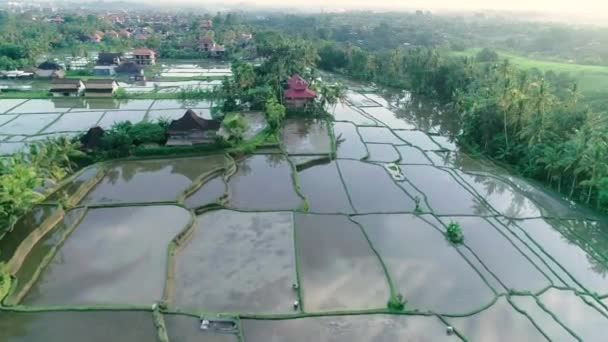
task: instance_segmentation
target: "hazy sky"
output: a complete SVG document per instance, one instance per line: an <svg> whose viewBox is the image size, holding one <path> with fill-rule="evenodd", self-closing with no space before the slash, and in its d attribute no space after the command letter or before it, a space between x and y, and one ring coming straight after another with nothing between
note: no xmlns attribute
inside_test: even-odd
<svg viewBox="0 0 608 342"><path fill-rule="evenodd" d="M335 8L377 8L381 9L394 8L448 9L453 10L490 9L524 11L534 10L534 11L591 13L603 13L608 10L608 0L328 0L225 0L221 2L232 5L241 2L260 6L287 7L306 7L310 9ZM174 2L181 2L196 3L203 6L206 1L194 0L177 0ZM139 0L142 1L162 4L165 0Z"/></svg>

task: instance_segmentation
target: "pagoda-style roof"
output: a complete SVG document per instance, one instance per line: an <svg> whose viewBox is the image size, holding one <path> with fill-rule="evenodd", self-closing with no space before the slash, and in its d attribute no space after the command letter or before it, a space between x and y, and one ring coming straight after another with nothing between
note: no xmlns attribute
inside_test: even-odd
<svg viewBox="0 0 608 342"><path fill-rule="evenodd" d="M203 118L199 116L192 110L188 109L184 115L180 119L174 120L170 123L167 130L169 134L174 134L183 132L198 131L207 131L212 130L217 131L220 127L220 122L216 120L208 120Z"/></svg>
<svg viewBox="0 0 608 342"><path fill-rule="evenodd" d="M284 97L288 99L313 99L317 96L316 92L308 88L308 82L299 75L295 74L287 81L288 89L284 93Z"/></svg>

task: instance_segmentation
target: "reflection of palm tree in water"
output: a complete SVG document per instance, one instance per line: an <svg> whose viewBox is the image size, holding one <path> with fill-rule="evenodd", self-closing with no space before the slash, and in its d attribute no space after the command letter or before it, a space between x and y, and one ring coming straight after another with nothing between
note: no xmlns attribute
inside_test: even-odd
<svg viewBox="0 0 608 342"><path fill-rule="evenodd" d="M284 163L285 162L285 158L283 154L279 154L275 153L276 154L267 154L266 157L266 162L272 167L277 167Z"/></svg>
<svg viewBox="0 0 608 342"><path fill-rule="evenodd" d="M557 219L549 220L545 220L557 229L569 243L576 245L585 251L592 270L605 278L608 274L608 265L598 259L608 257L608 235L604 231L604 227L596 222L592 222L573 220L561 220Z"/></svg>

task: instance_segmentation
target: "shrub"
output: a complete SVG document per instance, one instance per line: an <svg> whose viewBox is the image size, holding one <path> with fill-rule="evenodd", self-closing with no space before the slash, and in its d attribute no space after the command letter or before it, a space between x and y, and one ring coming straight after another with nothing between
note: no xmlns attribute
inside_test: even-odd
<svg viewBox="0 0 608 342"><path fill-rule="evenodd" d="M499 54L494 51L488 48L484 48L484 49L478 52L476 56L476 60L479 62L497 62L499 59Z"/></svg>
<svg viewBox="0 0 608 342"><path fill-rule="evenodd" d="M390 310L399 311L403 311L407 302L403 297L401 294L396 294L398 295L391 296L387 305Z"/></svg>
<svg viewBox="0 0 608 342"><path fill-rule="evenodd" d="M453 243L458 244L462 243L464 240L464 238L462 230L459 224L455 222L451 222L448 226L447 228L446 235L447 239Z"/></svg>
<svg viewBox="0 0 608 342"><path fill-rule="evenodd" d="M0 263L0 301L7 295L10 290L11 286L11 278L5 263Z"/></svg>

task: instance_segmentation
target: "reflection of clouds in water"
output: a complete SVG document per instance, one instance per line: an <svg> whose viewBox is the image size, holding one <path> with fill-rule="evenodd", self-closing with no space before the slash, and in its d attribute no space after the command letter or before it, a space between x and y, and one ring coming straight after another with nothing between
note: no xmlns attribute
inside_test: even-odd
<svg viewBox="0 0 608 342"><path fill-rule="evenodd" d="M608 336L608 319L597 310L586 303L572 291L565 291L550 289L540 297L541 302L565 324L585 341L605 341L606 336Z"/></svg>

